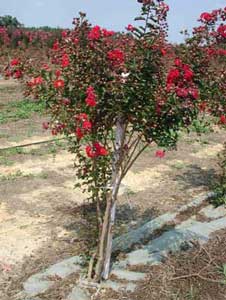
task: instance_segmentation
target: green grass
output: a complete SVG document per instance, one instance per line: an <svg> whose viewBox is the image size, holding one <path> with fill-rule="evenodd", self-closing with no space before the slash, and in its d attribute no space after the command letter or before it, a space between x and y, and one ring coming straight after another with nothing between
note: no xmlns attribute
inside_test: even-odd
<svg viewBox="0 0 226 300"><path fill-rule="evenodd" d="M10 173L6 175L0 175L0 182L13 181L14 181L21 178L33 179L38 178L43 179L47 179L48 177L48 173L44 171L38 174L31 174L33 173L24 174L22 171L18 170L18 171L11 173Z"/></svg>
<svg viewBox="0 0 226 300"><path fill-rule="evenodd" d="M5 157L0 157L0 167L1 165L6 166L10 166L14 164L14 161L11 160Z"/></svg>
<svg viewBox="0 0 226 300"><path fill-rule="evenodd" d="M35 102L31 100L23 100L19 101L14 101L10 102L1 110L0 115L0 124L6 123L10 121L16 121L22 119L28 119L33 115L31 114L37 113L41 114L45 111L45 106L43 102L39 101L40 102Z"/></svg>

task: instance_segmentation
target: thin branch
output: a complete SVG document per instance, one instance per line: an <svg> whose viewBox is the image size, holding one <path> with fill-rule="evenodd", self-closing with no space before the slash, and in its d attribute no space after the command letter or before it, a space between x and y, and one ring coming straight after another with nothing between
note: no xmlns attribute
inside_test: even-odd
<svg viewBox="0 0 226 300"><path fill-rule="evenodd" d="M135 156L130 162L131 163L127 164L126 169L125 168L122 174L122 177L126 177L124 176L126 175L128 171L131 167L133 164L141 154L149 145L149 143L148 143L144 145L138 152Z"/></svg>

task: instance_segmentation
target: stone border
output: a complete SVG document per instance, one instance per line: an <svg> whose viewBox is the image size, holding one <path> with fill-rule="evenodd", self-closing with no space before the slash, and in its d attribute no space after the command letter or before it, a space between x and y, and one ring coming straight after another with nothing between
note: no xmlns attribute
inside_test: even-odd
<svg viewBox="0 0 226 300"><path fill-rule="evenodd" d="M217 196L216 192L210 192L200 196L196 198L191 202L178 208L175 212L167 213L156 218L146 223L142 226L118 237L113 240L113 253L116 253L120 251L127 252L132 249L134 245L141 244L151 239L156 231L160 230L170 222L175 222L176 217L180 214L185 212L190 209L199 207L201 204L209 199Z"/></svg>

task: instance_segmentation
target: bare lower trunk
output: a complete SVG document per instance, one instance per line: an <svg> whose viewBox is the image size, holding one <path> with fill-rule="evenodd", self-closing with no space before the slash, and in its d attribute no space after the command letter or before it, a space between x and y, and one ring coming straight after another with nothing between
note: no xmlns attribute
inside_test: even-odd
<svg viewBox="0 0 226 300"><path fill-rule="evenodd" d="M110 270L111 255L112 249L113 230L115 221L116 204L118 192L121 180L121 176L120 169L122 158L123 153L122 149L124 144L125 134L126 127L122 119L123 118L118 118L116 126L115 149L114 157L113 158L112 171L111 190L107 198L107 202L106 207L103 224L101 229L101 233L99 243L96 269L95 274L96 272L96 280L99 281L102 279L108 279Z"/></svg>

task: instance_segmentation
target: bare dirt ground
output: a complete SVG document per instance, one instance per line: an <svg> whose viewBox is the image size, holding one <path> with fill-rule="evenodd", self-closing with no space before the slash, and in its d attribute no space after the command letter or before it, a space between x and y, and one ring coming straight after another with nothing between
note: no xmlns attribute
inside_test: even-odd
<svg viewBox="0 0 226 300"><path fill-rule="evenodd" d="M9 300L21 287L23 279L47 266L61 258L86 252L90 229L85 218L78 216L76 207L82 205L87 196L77 189L73 189L75 182L73 164L74 157L65 150L65 143L62 141L25 148L0 152L0 299ZM167 152L166 157L161 159L155 157L155 146L149 148L140 158L128 174L123 183L124 194L120 195L119 204L117 233L126 231L130 228L138 226L157 215L172 210L178 206L190 201L197 195L210 189L217 175L217 154L222 150L225 137L225 132L219 130L215 132L209 132L199 137L194 133L187 135L183 133L177 150ZM34 113L30 119L4 122L0 127L0 148L8 147L40 141L53 138L41 129L41 122L47 118ZM6 82L0 81L0 113L10 101L20 100L23 98L20 87L13 82ZM173 299L205 299L203 298L172 298ZM128 299L126 298L112 298L109 294L109 299ZM218 297L208 299L224 300ZM55 299L64 299L55 295ZM144 297L140 299L156 299ZM226 233L221 233L223 239ZM156 285L163 284L155 281ZM150 293L149 288L146 295ZM171 298L161 298L162 300ZM138 299L134 297L129 299Z"/></svg>

